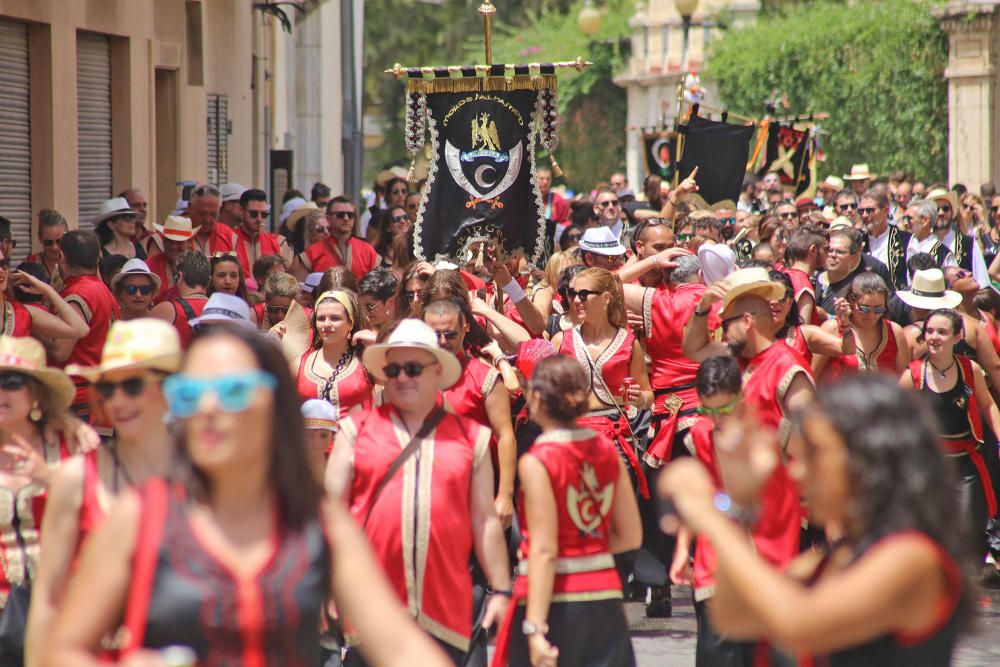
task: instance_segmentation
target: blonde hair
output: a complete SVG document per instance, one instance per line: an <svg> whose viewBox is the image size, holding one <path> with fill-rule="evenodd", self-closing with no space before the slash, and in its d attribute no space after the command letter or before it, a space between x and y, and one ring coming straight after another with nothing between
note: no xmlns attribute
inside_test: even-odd
<svg viewBox="0 0 1000 667"><path fill-rule="evenodd" d="M575 276L574 282L584 279L591 283L595 290L609 294L611 299L607 309L607 316L610 324L618 328L627 328L627 322L622 283L617 275L603 268L593 267L584 270Z"/></svg>
<svg viewBox="0 0 1000 667"><path fill-rule="evenodd" d="M545 266L544 275L544 284L554 290L558 285L560 276L565 269L570 266L581 264L579 255L568 252L557 252L552 254Z"/></svg>
<svg viewBox="0 0 1000 667"><path fill-rule="evenodd" d="M277 272L268 277L263 287L263 295L265 299L273 297L280 297L295 298L300 290L300 286L298 281L295 277L288 273L282 272Z"/></svg>

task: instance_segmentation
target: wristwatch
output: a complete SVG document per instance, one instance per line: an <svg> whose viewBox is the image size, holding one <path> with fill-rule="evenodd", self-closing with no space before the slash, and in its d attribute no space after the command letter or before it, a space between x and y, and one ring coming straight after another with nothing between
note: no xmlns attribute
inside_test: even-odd
<svg viewBox="0 0 1000 667"><path fill-rule="evenodd" d="M536 634L546 634L549 629L548 625L545 623L536 623L530 620L526 619L522 621L522 633L526 636L530 636Z"/></svg>

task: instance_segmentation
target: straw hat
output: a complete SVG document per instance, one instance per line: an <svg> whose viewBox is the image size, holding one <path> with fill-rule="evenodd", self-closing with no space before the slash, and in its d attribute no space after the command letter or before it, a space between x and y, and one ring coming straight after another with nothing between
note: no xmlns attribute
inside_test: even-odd
<svg viewBox="0 0 1000 667"><path fill-rule="evenodd" d="M946 190L941 188L937 188L927 193L925 199L933 201L936 203L940 201L947 201L951 207L952 212L957 212L959 205L958 196L956 192L952 190Z"/></svg>
<svg viewBox="0 0 1000 667"><path fill-rule="evenodd" d="M165 238L174 241L183 241L191 239L194 235L193 225L189 218L175 215L168 215L163 225L154 224L154 229Z"/></svg>
<svg viewBox="0 0 1000 667"><path fill-rule="evenodd" d="M906 304L914 308L925 310L933 310L939 308L954 308L961 303L962 297L959 293L946 289L946 281L942 270L937 268L915 271L910 289L896 291L897 296Z"/></svg>
<svg viewBox="0 0 1000 667"><path fill-rule="evenodd" d="M151 271L148 266L143 260L136 258L132 258L126 262L121 271L112 278L110 284L113 292L121 280L130 276L140 275L148 277L152 281L154 288L154 293L159 292L161 285L161 281L160 277Z"/></svg>
<svg viewBox="0 0 1000 667"><path fill-rule="evenodd" d="M719 317L724 320L731 315L730 309L735 302L742 297L753 296L769 301L783 298L786 291L785 285L771 280L766 269L762 268L748 268L738 270L732 273L723 281L726 291Z"/></svg>
<svg viewBox="0 0 1000 667"><path fill-rule="evenodd" d="M714 213L721 210L730 210L735 211L737 208L737 204L730 199L725 199L714 203L707 209Z"/></svg>
<svg viewBox="0 0 1000 667"><path fill-rule="evenodd" d="M301 221L313 211L320 210L316 202L308 201L301 204L292 211L285 220L286 227L291 231L295 231Z"/></svg>
<svg viewBox="0 0 1000 667"><path fill-rule="evenodd" d="M57 410L67 410L75 397L75 386L64 371L46 366L46 353L40 342L33 338L23 337L0 336L0 371L15 371L34 378L53 394Z"/></svg>
<svg viewBox="0 0 1000 667"><path fill-rule="evenodd" d="M836 229L850 228L854 228L854 224L852 220L844 216L837 216L832 219L829 227L831 232Z"/></svg>
<svg viewBox="0 0 1000 667"><path fill-rule="evenodd" d="M119 320L112 324L102 351L100 365L93 367L67 366L66 372L72 375L79 375L90 381L95 381L108 372L126 369L132 370L147 369L173 373L179 369L181 354L180 340L176 329L170 324L162 320L151 318L140 318L126 321Z"/></svg>
<svg viewBox="0 0 1000 667"><path fill-rule="evenodd" d="M306 430L326 430L336 432L339 430L338 422L339 416L338 411L330 402L320 399L309 399L302 404L301 411L304 421Z"/></svg>
<svg viewBox="0 0 1000 667"><path fill-rule="evenodd" d="M821 190L834 190L839 192L840 190L844 189L845 184L843 179L833 175L829 175L824 181L819 184L818 188Z"/></svg>
<svg viewBox="0 0 1000 667"><path fill-rule="evenodd" d="M875 175L870 172L868 163L853 164L850 173L843 176L843 181L857 181L874 179Z"/></svg>
<svg viewBox="0 0 1000 667"><path fill-rule="evenodd" d="M443 370L440 380L439 389L444 390L455 384L461 375L462 367L455 356L439 347L436 334L430 326L420 320L410 318L402 320L390 335L387 343L373 345L367 348L363 355L363 363L370 373L381 383L385 383L386 379L383 372L388 351L394 349L416 349L425 351L433 355L440 364Z"/></svg>
<svg viewBox="0 0 1000 667"><path fill-rule="evenodd" d="M208 300L200 316L191 320L190 324L194 329L201 325L227 323L250 329L257 329L250 319L250 310L246 301L233 295L221 292L215 292Z"/></svg>

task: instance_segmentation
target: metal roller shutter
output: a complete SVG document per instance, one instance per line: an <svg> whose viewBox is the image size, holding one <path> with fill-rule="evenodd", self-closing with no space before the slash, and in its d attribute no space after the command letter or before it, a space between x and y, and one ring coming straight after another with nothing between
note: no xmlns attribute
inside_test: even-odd
<svg viewBox="0 0 1000 667"><path fill-rule="evenodd" d="M228 182L228 136L231 132L231 124L228 117L228 96L221 94L208 94L207 155L207 168L208 182L220 186Z"/></svg>
<svg viewBox="0 0 1000 667"><path fill-rule="evenodd" d="M111 70L110 39L106 36L82 32L78 32L77 38L78 151L78 189L79 225L81 229L93 229L92 221L102 202L112 196L112 151Z"/></svg>
<svg viewBox="0 0 1000 667"><path fill-rule="evenodd" d="M15 262L21 261L31 250L31 174L28 41L26 24L0 20L0 128L0 214L11 221L13 236L17 243L13 258Z"/></svg>

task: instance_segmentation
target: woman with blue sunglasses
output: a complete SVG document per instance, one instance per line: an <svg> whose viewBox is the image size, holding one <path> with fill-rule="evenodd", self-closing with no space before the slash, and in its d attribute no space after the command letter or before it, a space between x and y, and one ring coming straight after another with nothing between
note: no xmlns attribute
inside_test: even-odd
<svg viewBox="0 0 1000 667"><path fill-rule="evenodd" d="M210 330L193 341L179 373L164 382L164 394L177 423L177 467L169 480L154 480L123 495L108 518L84 548L82 560L49 637L45 665L98 665L102 638L124 624L122 656L132 664L166 665L157 651L172 645L186 645L196 653L199 664L315 665L320 663L319 613L331 592L341 611L365 637L369 660L376 665L445 665L443 656L406 616L375 563L368 546L343 504L322 503L322 488L311 472L297 393L286 361L276 346L254 332L231 328Z"/></svg>
<svg viewBox="0 0 1000 667"><path fill-rule="evenodd" d="M851 307L850 326L854 333L855 353L838 356L826 356L818 354L813 357L813 372L821 383L831 383L844 376L860 372L879 371L897 377L907 366L911 360L908 342L900 326L886 317L889 293L888 288L880 276L872 272L862 272L852 281L846 297ZM832 319L822 324L821 329L838 337L843 336L840 320Z"/></svg>
<svg viewBox="0 0 1000 667"><path fill-rule="evenodd" d="M42 652L68 581L77 564L81 547L89 536L103 523L115 498L130 488L143 484L150 478L165 476L169 471L174 449L172 439L165 422L168 409L162 386L163 379L180 367L181 349L178 333L170 324L150 317L113 323L103 349L100 366L88 368L70 367L72 372L88 379L92 384L92 405L101 422L114 428L114 437L106 445L69 460L61 467L53 482L41 538L47 545L45 557L40 561L33 589L27 641L27 665L34 667L41 664Z"/></svg>

